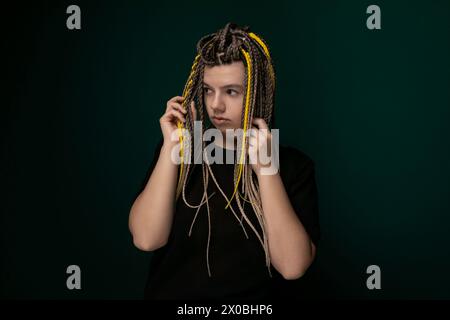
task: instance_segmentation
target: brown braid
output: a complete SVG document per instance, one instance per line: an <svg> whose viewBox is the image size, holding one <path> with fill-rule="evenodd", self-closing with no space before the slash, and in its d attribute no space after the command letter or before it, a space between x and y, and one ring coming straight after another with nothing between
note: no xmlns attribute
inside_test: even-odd
<svg viewBox="0 0 450 320"><path fill-rule="evenodd" d="M243 127L246 120L249 128L254 117L263 118L271 130L274 125L274 110L275 72L272 60L269 53L267 44L258 36L250 32L249 27L239 27L235 24L229 22L224 28L219 30L215 33L204 36L197 42L197 54L185 89L183 106L187 112L185 127L194 138L194 120L190 105L194 100L197 113L202 124L202 133L206 131L205 119L206 110L203 95L203 77L205 67L231 63L237 61L242 61L246 67L247 63L242 53L242 49L248 53L252 67L251 74L245 74L245 84L250 76L250 97L249 114L247 120L243 110L241 120L241 127ZM234 209L230 206L232 212L239 222L247 238L248 238L243 222L245 220L260 242L266 254L266 264L271 277L270 266L270 258L262 205L257 180L246 158L243 165L242 187L242 195L238 192L235 198L241 217L237 215ZM208 274L212 276L209 264L209 251L211 232L211 224L209 200L215 193L208 196L207 189L210 175L220 192L227 202L231 201L218 184L208 162L202 161L202 176L204 188L203 196L198 205L189 204L186 198L185 191L194 155L194 144L192 138L189 144L183 139L183 147L190 150L190 162L185 158L181 166L186 170L180 169L179 182L176 196L177 200L180 195L188 207L197 209L189 232L191 236L192 227L202 206L206 203L209 229L206 257ZM251 204L262 231L262 237L244 212L245 201ZM239 184L238 165L235 165L234 176L235 185ZM205 142L202 138L202 156L205 156ZM241 145L238 149L238 156L244 151ZM248 149L248 138L243 148ZM240 202L244 199L244 205Z"/></svg>

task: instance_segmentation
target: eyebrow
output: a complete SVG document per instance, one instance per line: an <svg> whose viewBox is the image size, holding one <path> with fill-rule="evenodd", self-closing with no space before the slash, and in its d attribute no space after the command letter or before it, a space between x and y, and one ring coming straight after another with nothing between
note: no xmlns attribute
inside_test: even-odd
<svg viewBox="0 0 450 320"><path fill-rule="evenodd" d="M243 86L238 84L230 84L220 87L220 89L237 88L243 90ZM209 85L205 82L203 82L203 86L204 85L211 88L212 86Z"/></svg>

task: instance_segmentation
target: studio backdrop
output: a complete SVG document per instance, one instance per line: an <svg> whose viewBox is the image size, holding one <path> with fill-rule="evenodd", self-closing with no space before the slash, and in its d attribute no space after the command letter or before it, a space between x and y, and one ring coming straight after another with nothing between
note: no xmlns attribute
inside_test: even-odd
<svg viewBox="0 0 450 320"><path fill-rule="evenodd" d="M196 51L195 45L201 36L215 32L229 21L248 26L269 43L277 73L276 120L281 143L299 148L314 160L319 198L321 237L315 262L303 277L291 284L299 298L426 299L450 299L449 256L450 192L450 3L446 1L362 1L326 0L282 1L159 1L40 1L6 7L2 39L4 88L1 105L1 255L0 292L3 299L141 299L152 254L134 248L128 225L128 213L161 137L159 122L169 98L181 94ZM69 289L66 282L76 267L81 273L81 289ZM373 275L379 280L378 287L370 286ZM79 11L79 21L69 19Z"/></svg>

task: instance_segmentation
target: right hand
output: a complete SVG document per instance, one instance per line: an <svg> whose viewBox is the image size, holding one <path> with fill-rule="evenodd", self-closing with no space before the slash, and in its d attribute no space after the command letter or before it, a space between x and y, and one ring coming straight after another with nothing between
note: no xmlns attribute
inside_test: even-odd
<svg viewBox="0 0 450 320"><path fill-rule="evenodd" d="M176 145L180 141L172 141L171 138L173 130L178 130L177 122L180 121L184 124L187 116L187 111L183 109L182 104L184 97L176 96L168 100L166 110L163 116L159 120L164 141L164 144L169 145ZM196 112L194 102L193 100L191 104L191 108L195 121L196 117Z"/></svg>

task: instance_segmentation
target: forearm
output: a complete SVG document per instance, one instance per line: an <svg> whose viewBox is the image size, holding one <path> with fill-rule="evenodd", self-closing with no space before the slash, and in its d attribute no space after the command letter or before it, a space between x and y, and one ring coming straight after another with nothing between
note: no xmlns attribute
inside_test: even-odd
<svg viewBox="0 0 450 320"><path fill-rule="evenodd" d="M314 259L314 249L309 236L296 214L291 204L279 174L272 175L260 175L258 178L266 227L269 248L272 264L286 279L295 279L301 277Z"/></svg>
<svg viewBox="0 0 450 320"><path fill-rule="evenodd" d="M175 203L175 196L178 171L178 166L171 161L171 150L170 146L163 145L156 165L145 188L135 201L130 211L129 224L130 230L133 236L133 240L136 246L142 250L151 251L163 246L167 241L172 226L173 214Z"/></svg>

